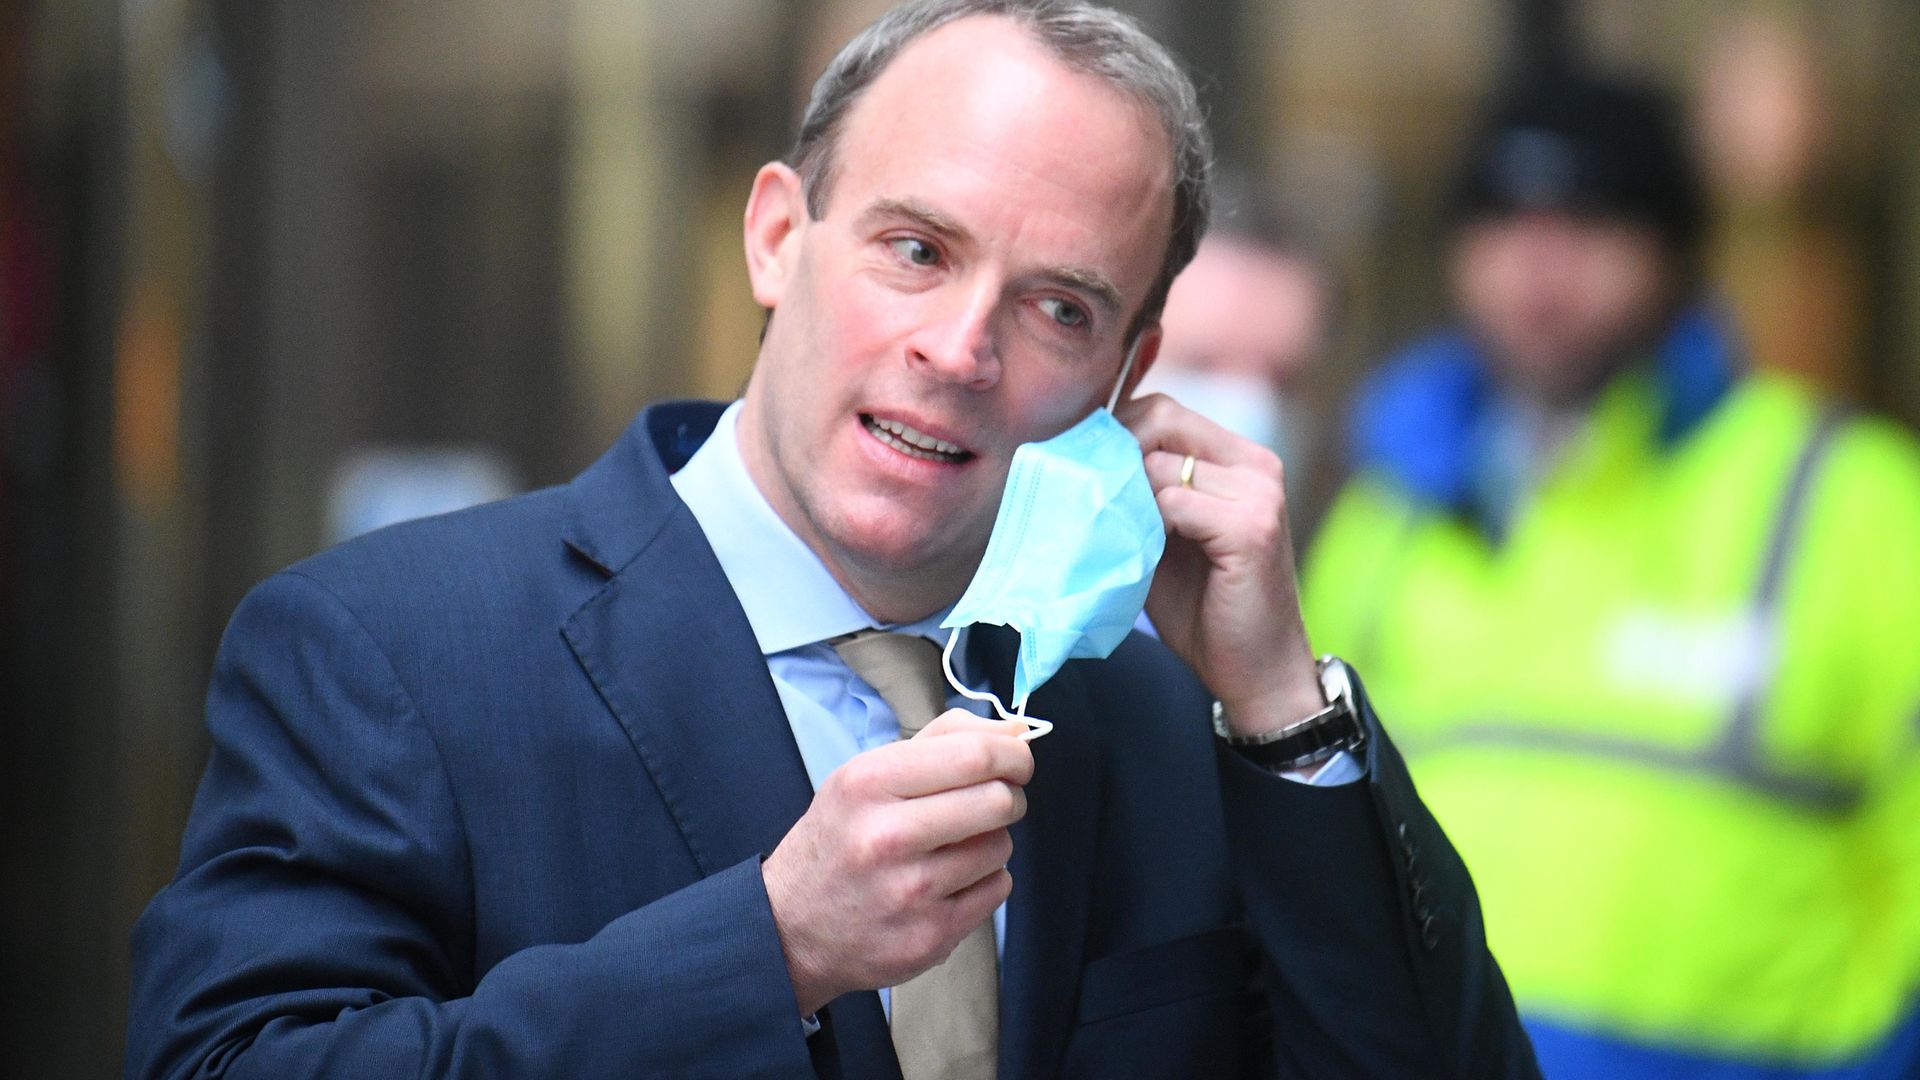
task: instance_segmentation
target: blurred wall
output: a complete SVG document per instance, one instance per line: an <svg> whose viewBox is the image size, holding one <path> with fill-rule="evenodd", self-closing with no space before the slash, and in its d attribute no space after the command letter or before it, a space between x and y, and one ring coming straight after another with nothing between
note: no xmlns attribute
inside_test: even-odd
<svg viewBox="0 0 1920 1080"><path fill-rule="evenodd" d="M557 483L587 464L645 401L672 394L732 395L749 372L760 320L742 274L737 222L754 168L784 150L803 89L837 43L885 5L873 0L64 0L6 7L0 27L0 603L6 647L0 661L0 1076L112 1076L121 1052L128 926L169 872L205 745L197 708L220 627L250 583L330 541L350 467L404 508L424 477L454 493ZM1347 287L1346 327L1326 381L1329 402L1392 342L1444 311L1434 272L1439 204L1457 126L1476 97L1506 70L1553 55L1587 55L1656 74L1696 101L1727 156L1718 264L1761 362L1808 373L1872 408L1920 418L1920 86L1920 14L1904 0L1431 0L1139 0L1129 6L1196 66L1226 155L1269 171L1320 234ZM1722 106L1771 96L1785 109L1743 119Z"/></svg>

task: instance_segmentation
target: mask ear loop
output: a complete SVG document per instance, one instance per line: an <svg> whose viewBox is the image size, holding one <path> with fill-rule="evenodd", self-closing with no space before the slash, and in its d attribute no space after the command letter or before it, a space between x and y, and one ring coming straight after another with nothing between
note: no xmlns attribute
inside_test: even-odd
<svg viewBox="0 0 1920 1080"><path fill-rule="evenodd" d="M1029 728L1019 736L1024 741L1031 741L1043 736L1053 730L1054 726L1050 721L1026 715L1026 701L1019 702L1017 709L1010 713L1000 699L992 693L976 691L966 686L957 679L952 664L952 658L961 627L954 627L942 652L943 671L948 682L957 693L970 700L990 702L997 715L1003 720L1021 722Z"/></svg>
<svg viewBox="0 0 1920 1080"><path fill-rule="evenodd" d="M1119 377L1111 393L1106 408L1111 413L1118 403L1136 359L1143 337L1136 336L1132 345L1128 348Z"/></svg>
<svg viewBox="0 0 1920 1080"><path fill-rule="evenodd" d="M1021 700L1014 711L1009 712L997 695L973 690L959 681L952 666L952 659L961 627L954 627L942 652L943 672L950 686L962 696L970 700L988 702L1002 720L1022 722L1028 729L1019 737L1024 741L1033 741L1051 732L1055 726L1051 721L1026 715L1026 700ZM1125 355L1121 371L1107 403L1107 409L1110 413L1117 405L1136 360L1142 338L1137 336Z"/></svg>

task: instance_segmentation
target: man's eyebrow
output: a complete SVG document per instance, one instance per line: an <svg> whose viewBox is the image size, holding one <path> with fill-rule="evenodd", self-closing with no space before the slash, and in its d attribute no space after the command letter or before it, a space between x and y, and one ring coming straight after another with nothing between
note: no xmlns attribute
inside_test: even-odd
<svg viewBox="0 0 1920 1080"><path fill-rule="evenodd" d="M862 222L873 222L880 219L907 219L947 239L961 239L968 236L967 230L953 219L927 204L910 199L884 198L875 201L861 215Z"/></svg>

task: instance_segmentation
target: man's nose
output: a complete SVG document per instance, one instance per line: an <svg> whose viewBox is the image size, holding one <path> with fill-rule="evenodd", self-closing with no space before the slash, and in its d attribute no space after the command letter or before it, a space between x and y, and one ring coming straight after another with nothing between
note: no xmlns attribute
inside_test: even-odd
<svg viewBox="0 0 1920 1080"><path fill-rule="evenodd" d="M910 360L916 366L923 366L940 379L974 389L986 389L997 383L1001 370L995 328L998 291L985 284L969 290L953 289L909 342Z"/></svg>

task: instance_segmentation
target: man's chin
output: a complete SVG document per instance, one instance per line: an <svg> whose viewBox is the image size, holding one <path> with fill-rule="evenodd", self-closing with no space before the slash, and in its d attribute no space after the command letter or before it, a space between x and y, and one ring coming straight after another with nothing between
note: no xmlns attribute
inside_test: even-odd
<svg viewBox="0 0 1920 1080"><path fill-rule="evenodd" d="M1495 370L1506 390L1550 408L1577 407L1586 403L1633 355L1625 350L1604 353L1584 352L1562 348L1551 351L1536 350L1523 358L1507 357L1495 364Z"/></svg>
<svg viewBox="0 0 1920 1080"><path fill-rule="evenodd" d="M924 580L929 586L939 582L955 583L956 596L970 581L980 559L979 551L964 554L940 550L925 540L866 544L859 549L854 559L861 569L873 574L894 577L910 576Z"/></svg>

